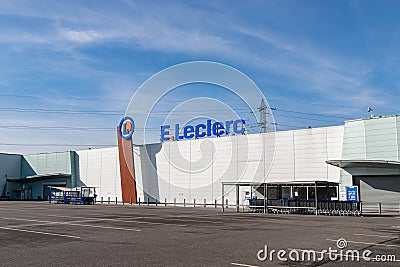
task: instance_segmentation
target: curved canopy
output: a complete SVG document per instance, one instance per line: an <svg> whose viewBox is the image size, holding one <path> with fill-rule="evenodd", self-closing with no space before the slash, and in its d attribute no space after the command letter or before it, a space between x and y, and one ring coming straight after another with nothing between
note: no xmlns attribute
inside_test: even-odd
<svg viewBox="0 0 400 267"><path fill-rule="evenodd" d="M327 160L326 163L337 167L344 168L360 168L358 167L365 168L381 168L400 169L400 161L396 161L376 160Z"/></svg>

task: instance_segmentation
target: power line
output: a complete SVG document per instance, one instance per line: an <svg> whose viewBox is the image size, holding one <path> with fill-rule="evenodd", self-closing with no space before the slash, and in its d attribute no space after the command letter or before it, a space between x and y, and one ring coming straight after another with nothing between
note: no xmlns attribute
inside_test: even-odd
<svg viewBox="0 0 400 267"><path fill-rule="evenodd" d="M123 115L124 112L112 111L86 110L57 109L30 108L6 107L0 108L0 112L21 112L44 113L63 114L67 114L98 115ZM352 119L352 118L333 115L305 112L275 108L269 108L272 110L283 112L306 115L315 116L336 118L345 120ZM205 112L202 110L195 111L152 111L149 115L158 115L181 114L197 114L200 112ZM231 111L221 110L206 110L209 112L215 112L221 114L232 114L232 112L250 113L254 114L253 111L248 108L238 108ZM135 112L133 111L128 113L140 115L146 115L150 113L144 112ZM285 116L279 114L270 112L266 112L266 114L277 116ZM304 117L297 117L299 118L304 119ZM331 120L326 122L332 122Z"/></svg>

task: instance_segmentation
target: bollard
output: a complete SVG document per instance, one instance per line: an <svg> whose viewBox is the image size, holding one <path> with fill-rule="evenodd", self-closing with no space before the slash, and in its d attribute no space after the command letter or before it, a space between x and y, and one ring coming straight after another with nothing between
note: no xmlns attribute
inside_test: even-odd
<svg viewBox="0 0 400 267"><path fill-rule="evenodd" d="M176 205L176 198L174 198L174 208Z"/></svg>
<svg viewBox="0 0 400 267"><path fill-rule="evenodd" d="M158 201L159 200L155 199L155 205L158 206Z"/></svg>
<svg viewBox="0 0 400 267"><path fill-rule="evenodd" d="M108 197L108 204L110 204L110 197Z"/></svg>
<svg viewBox="0 0 400 267"><path fill-rule="evenodd" d="M164 203L166 207L167 205L167 198L165 198L165 202Z"/></svg>
<svg viewBox="0 0 400 267"><path fill-rule="evenodd" d="M116 197L115 202L116 206L118 203L118 198Z"/></svg>
<svg viewBox="0 0 400 267"><path fill-rule="evenodd" d="M103 204L103 197L101 197L101 204Z"/></svg>
<svg viewBox="0 0 400 267"><path fill-rule="evenodd" d="M226 208L230 207L229 206L228 203L228 199L226 199Z"/></svg>
<svg viewBox="0 0 400 267"><path fill-rule="evenodd" d="M48 201L51 205L51 196L49 194L48 199Z"/></svg>
<svg viewBox="0 0 400 267"><path fill-rule="evenodd" d="M380 216L382 213L382 204L380 203L378 203L379 211Z"/></svg>
<svg viewBox="0 0 400 267"><path fill-rule="evenodd" d="M217 200L215 198L215 204L214 205L216 209L217 207Z"/></svg>
<svg viewBox="0 0 400 267"><path fill-rule="evenodd" d="M196 207L196 200L194 198L194 207Z"/></svg>
<svg viewBox="0 0 400 267"><path fill-rule="evenodd" d="M186 205L186 199L184 199L184 208Z"/></svg>
<svg viewBox="0 0 400 267"><path fill-rule="evenodd" d="M141 201L140 196L138 200L138 204L140 207Z"/></svg>
<svg viewBox="0 0 400 267"><path fill-rule="evenodd" d="M204 208L206 208L206 199L204 199Z"/></svg>
<svg viewBox="0 0 400 267"><path fill-rule="evenodd" d="M130 197L130 205L132 205L132 197Z"/></svg>
<svg viewBox="0 0 400 267"><path fill-rule="evenodd" d="M147 204L149 207L149 198L147 198Z"/></svg>

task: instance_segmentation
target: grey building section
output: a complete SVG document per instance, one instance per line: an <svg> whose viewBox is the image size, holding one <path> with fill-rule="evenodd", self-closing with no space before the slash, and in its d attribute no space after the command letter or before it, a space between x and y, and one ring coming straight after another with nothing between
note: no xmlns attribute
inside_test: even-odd
<svg viewBox="0 0 400 267"><path fill-rule="evenodd" d="M400 171L399 150L400 146L399 139L400 115L389 116L348 121L345 122L343 144L342 159L327 162L341 168L341 186L343 190L345 186L358 185L360 192L360 198L363 202L372 204L377 203L396 204L400 203Z"/></svg>
<svg viewBox="0 0 400 267"><path fill-rule="evenodd" d="M77 154L73 151L48 153L24 155L11 155L1 154L0 159L0 166L8 166L7 176L3 175L0 181L2 192L1 196L4 198L19 199L46 199L49 193L49 186L60 186L75 187L79 178L77 167ZM0 173L5 172L2 167Z"/></svg>
<svg viewBox="0 0 400 267"><path fill-rule="evenodd" d="M360 198L367 203L372 203L377 202L396 205L400 202L400 176L398 175L394 176L388 175L377 176L373 175L368 175L364 176L353 176L354 185L359 186L360 190Z"/></svg>
<svg viewBox="0 0 400 267"><path fill-rule="evenodd" d="M7 196L11 196L11 192L8 190L7 185L7 179L14 178L20 178L21 174L21 165L22 159L23 157L21 155L0 153L0 197L2 198L6 198Z"/></svg>

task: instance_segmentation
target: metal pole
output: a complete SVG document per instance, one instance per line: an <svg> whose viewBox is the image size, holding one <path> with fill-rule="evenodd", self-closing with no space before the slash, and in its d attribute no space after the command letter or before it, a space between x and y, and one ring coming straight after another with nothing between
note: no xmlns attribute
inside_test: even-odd
<svg viewBox="0 0 400 267"><path fill-rule="evenodd" d="M167 198L165 198L165 202L164 203L166 207L167 205Z"/></svg>
<svg viewBox="0 0 400 267"><path fill-rule="evenodd" d="M221 204L222 208L222 212L224 212L224 184L222 184L222 198L221 203L222 205Z"/></svg>
<svg viewBox="0 0 400 267"><path fill-rule="evenodd" d="M307 197L306 195L308 201L309 199L309 188L310 187L306 186L306 191Z"/></svg>
<svg viewBox="0 0 400 267"><path fill-rule="evenodd" d="M174 198L174 208L176 205L176 198Z"/></svg>
<svg viewBox="0 0 400 267"><path fill-rule="evenodd" d="M318 214L318 203L317 188L317 182L315 182L315 206L316 212L315 210L316 214L317 216Z"/></svg>
<svg viewBox="0 0 400 267"><path fill-rule="evenodd" d="M110 197L108 197L108 204L110 204Z"/></svg>
<svg viewBox="0 0 400 267"><path fill-rule="evenodd" d="M147 198L147 204L149 207L149 198Z"/></svg>
<svg viewBox="0 0 400 267"><path fill-rule="evenodd" d="M382 213L382 207L381 203L378 203L379 211L380 216Z"/></svg>
<svg viewBox="0 0 400 267"><path fill-rule="evenodd" d="M132 197L130 197L130 205L132 205Z"/></svg>
<svg viewBox="0 0 400 267"><path fill-rule="evenodd" d="M217 200L215 198L214 205L216 209L217 207Z"/></svg>
<svg viewBox="0 0 400 267"><path fill-rule="evenodd" d="M141 201L141 200L139 196L138 203L140 207Z"/></svg>
<svg viewBox="0 0 400 267"><path fill-rule="evenodd" d="M266 195L267 194L266 190L267 192L266 188L266 184L264 184L264 189L263 187L264 191L264 213L268 212L267 211L267 206Z"/></svg>
<svg viewBox="0 0 400 267"><path fill-rule="evenodd" d="M186 199L184 199L184 208L186 205Z"/></svg>
<svg viewBox="0 0 400 267"><path fill-rule="evenodd" d="M103 204L103 195L101 198L101 204Z"/></svg>
<svg viewBox="0 0 400 267"><path fill-rule="evenodd" d="M196 207L196 199L194 199L194 207Z"/></svg>
<svg viewBox="0 0 400 267"><path fill-rule="evenodd" d="M239 210L239 185L236 185L236 211L238 214Z"/></svg>
<svg viewBox="0 0 400 267"><path fill-rule="evenodd" d="M229 207L228 201L230 200L226 199L226 208L230 208Z"/></svg>
<svg viewBox="0 0 400 267"><path fill-rule="evenodd" d="M204 208L206 208L206 199L204 199ZM400 204L399 206L399 213L400 211Z"/></svg>
<svg viewBox="0 0 400 267"><path fill-rule="evenodd" d="M158 201L159 200L155 199L155 205L158 206Z"/></svg>
<svg viewBox="0 0 400 267"><path fill-rule="evenodd" d="M265 213L268 213L268 185L269 184L265 183L265 196L266 208Z"/></svg>
<svg viewBox="0 0 400 267"><path fill-rule="evenodd" d="M115 202L116 206L118 203L118 198L116 197Z"/></svg>

